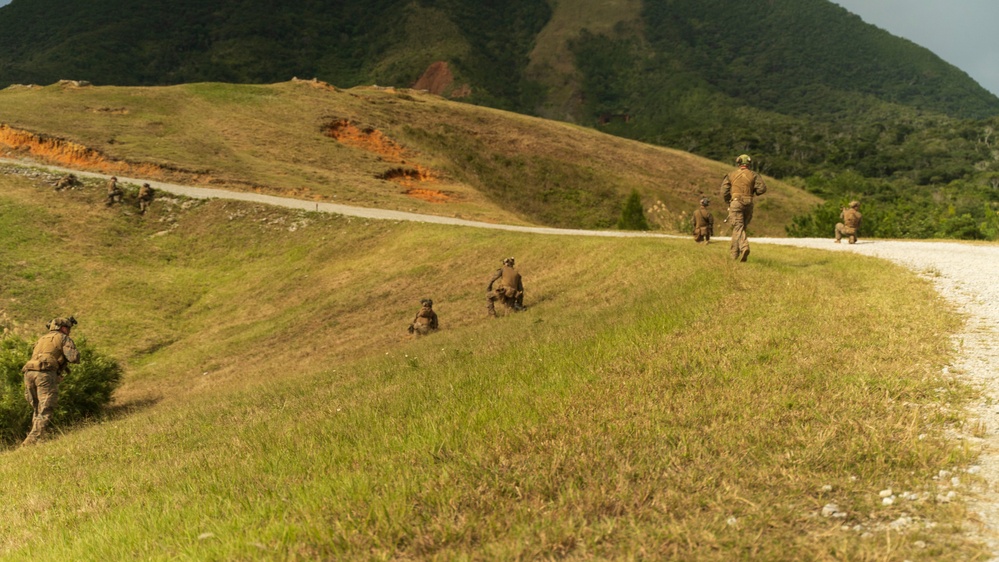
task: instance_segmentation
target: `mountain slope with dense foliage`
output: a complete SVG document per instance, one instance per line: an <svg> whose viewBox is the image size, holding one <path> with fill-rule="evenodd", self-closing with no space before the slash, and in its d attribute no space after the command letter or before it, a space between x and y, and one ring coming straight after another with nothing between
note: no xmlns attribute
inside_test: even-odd
<svg viewBox="0 0 999 562"><path fill-rule="evenodd" d="M965 74L927 50L870 25L828 0L707 0L511 1L498 8L480 0L381 0L333 2L102 0L81 4L60 0L16 0L0 10L0 85L82 79L98 84L158 85L208 81L267 83L312 76L341 87L369 84L422 87L469 102L596 127L613 134L680 149L723 162L744 151L755 155L758 170L780 178L801 178L796 184L829 200L829 208L804 216L797 233L829 234L828 215L850 197L876 202L886 218L873 232L886 236L996 237L990 226L999 205L999 151L993 149L992 132L999 127L999 100Z"/></svg>

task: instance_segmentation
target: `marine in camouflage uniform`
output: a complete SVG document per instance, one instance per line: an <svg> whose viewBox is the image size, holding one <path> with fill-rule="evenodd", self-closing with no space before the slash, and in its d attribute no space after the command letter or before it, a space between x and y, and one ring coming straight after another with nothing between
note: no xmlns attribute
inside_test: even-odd
<svg viewBox="0 0 999 562"><path fill-rule="evenodd" d="M700 202L700 207L693 213L694 225L694 238L696 242L708 244L713 233L713 229L714 219L708 208L710 201L706 198L702 198Z"/></svg>
<svg viewBox="0 0 999 562"><path fill-rule="evenodd" d="M523 305L524 289L521 276L514 267L515 263L514 258L510 257L502 261L502 267L497 270L487 287L488 314L496 317L495 304L498 300L507 308L516 312L526 310Z"/></svg>
<svg viewBox="0 0 999 562"><path fill-rule="evenodd" d="M722 196L728 207L728 217L727 221L732 227L732 236L730 250L733 259L746 262L750 252L746 230L752 219L755 197L766 193L767 187L762 177L748 168L751 161L750 155L742 154L735 161L740 167L726 175L722 183Z"/></svg>
<svg viewBox="0 0 999 562"><path fill-rule="evenodd" d="M107 186L107 196L105 204L109 207L116 203L121 203L123 192L117 184L117 178L113 175L109 180Z"/></svg>
<svg viewBox="0 0 999 562"><path fill-rule="evenodd" d="M55 186L55 190L59 191L72 188L80 184L78 178L73 174L68 174L61 177L57 182Z"/></svg>
<svg viewBox="0 0 999 562"><path fill-rule="evenodd" d="M154 192L149 183L143 183L138 193L138 205L141 214L145 214L149 207L153 199Z"/></svg>
<svg viewBox="0 0 999 562"><path fill-rule="evenodd" d="M438 317L432 308L434 302L430 299L421 299L421 308L408 329L409 333L415 333L418 335L426 335L438 329L439 325Z"/></svg>
<svg viewBox="0 0 999 562"><path fill-rule="evenodd" d="M78 363L80 359L79 353L70 335L70 330L76 323L75 317L54 319L48 324L49 332L38 340L34 347L32 357L23 367L25 387L25 397L33 409L32 428L22 444L27 445L37 442L43 435L57 406L60 382L64 379L63 372L68 370L68 363Z"/></svg>
<svg viewBox="0 0 999 562"><path fill-rule="evenodd" d="M862 216L859 210L859 202L853 200L847 208L843 209L841 213L842 222L835 224L835 242L840 243L843 236L847 236L850 244L856 243L862 220Z"/></svg>

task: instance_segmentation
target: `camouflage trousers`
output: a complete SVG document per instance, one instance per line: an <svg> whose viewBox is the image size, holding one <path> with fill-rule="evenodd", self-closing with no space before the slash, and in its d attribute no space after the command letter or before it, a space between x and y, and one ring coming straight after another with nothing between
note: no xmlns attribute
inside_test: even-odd
<svg viewBox="0 0 999 562"><path fill-rule="evenodd" d="M58 387L62 377L53 371L28 371L24 374L25 390L25 396L33 411L32 426L31 430L23 442L24 445L34 443L42 437L50 421L58 402Z"/></svg>
<svg viewBox="0 0 999 562"><path fill-rule="evenodd" d="M487 310L489 315L496 316L495 308L495 304L498 300L505 308L515 311L519 311L523 309L523 299L524 295L523 291L518 292L514 295L508 295L505 290L496 289L487 293Z"/></svg>
<svg viewBox="0 0 999 562"><path fill-rule="evenodd" d="M419 323L415 323L412 325L414 333L421 336L430 334L435 330L428 324Z"/></svg>
<svg viewBox="0 0 999 562"><path fill-rule="evenodd" d="M145 214L149 207L151 203L151 199L139 199L138 202L139 209L141 214Z"/></svg>
<svg viewBox="0 0 999 562"><path fill-rule="evenodd" d="M749 254L749 244L746 229L751 221L753 214L753 203L745 203L737 199L733 199L730 204L729 209L728 222L732 228L732 236L730 246L730 252L733 259L738 260L745 261Z"/></svg>
<svg viewBox="0 0 999 562"><path fill-rule="evenodd" d="M844 235L848 236L849 243L852 244L856 243L857 239L857 229L855 228L845 226L842 222L835 225L835 238L836 242L840 241Z"/></svg>
<svg viewBox="0 0 999 562"><path fill-rule="evenodd" d="M700 227L694 229L694 236L695 242L702 242L709 243L712 233L710 228L706 227Z"/></svg>

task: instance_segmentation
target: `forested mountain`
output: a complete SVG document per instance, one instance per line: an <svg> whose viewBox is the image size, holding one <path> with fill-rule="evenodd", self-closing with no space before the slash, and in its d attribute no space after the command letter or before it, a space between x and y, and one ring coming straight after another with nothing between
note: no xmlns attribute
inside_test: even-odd
<svg viewBox="0 0 999 562"><path fill-rule="evenodd" d="M370 84L425 88L470 102L603 128L607 132L682 149L724 161L743 151L754 154L761 171L784 178L801 177L800 184L832 200L827 215L846 197L865 196L902 215L882 235L989 237L987 222L994 219L999 158L992 148L992 131L999 126L999 100L966 75L927 50L870 25L828 0L514 0L498 3L475 0L243 0L222 2L218 0L16 0L0 10L0 85L75 79L101 84L158 85L205 81L264 83L315 77L342 87ZM943 216L966 217L976 226L966 235L941 227ZM824 219L818 215L798 222L796 233L824 230ZM894 207L911 203L919 220ZM916 231L899 228L916 222L929 226Z"/></svg>

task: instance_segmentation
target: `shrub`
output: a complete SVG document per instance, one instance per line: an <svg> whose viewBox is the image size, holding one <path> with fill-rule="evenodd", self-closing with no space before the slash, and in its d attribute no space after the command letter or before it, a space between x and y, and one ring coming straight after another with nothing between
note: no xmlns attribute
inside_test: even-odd
<svg viewBox="0 0 999 562"><path fill-rule="evenodd" d="M622 230L649 230L649 226L645 216L643 206L639 194L634 189L626 201L622 213L621 217L618 222L618 228Z"/></svg>
<svg viewBox="0 0 999 562"><path fill-rule="evenodd" d="M59 401L52 420L55 426L65 428L86 419L96 417L110 402L114 391L120 384L124 370L116 360L92 348L84 338L75 340L81 356L80 364L70 366L70 372L60 384ZM32 412L24 394L22 367L30 358L33 344L17 336L8 334L0 338L0 442L9 445L22 441L31 427Z"/></svg>

